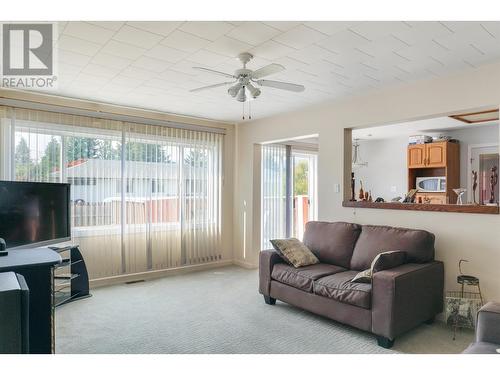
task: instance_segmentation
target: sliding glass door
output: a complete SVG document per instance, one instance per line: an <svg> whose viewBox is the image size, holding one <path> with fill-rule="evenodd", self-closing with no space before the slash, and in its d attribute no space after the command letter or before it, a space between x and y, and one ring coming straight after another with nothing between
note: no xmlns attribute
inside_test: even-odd
<svg viewBox="0 0 500 375"><path fill-rule="evenodd" d="M292 149L293 187L293 203L292 236L302 240L306 222L317 219L317 178L316 174L317 168L317 154L315 153L297 150Z"/></svg>
<svg viewBox="0 0 500 375"><path fill-rule="evenodd" d="M271 247L269 240L275 238L297 237L302 240L305 224L309 221L317 218L317 177L316 173L317 167L317 152L296 150L292 146L279 144L262 145L261 166L261 249L267 249Z"/></svg>
<svg viewBox="0 0 500 375"><path fill-rule="evenodd" d="M221 260L221 203L223 134L90 118L39 111L12 109L8 124L10 139L11 148L2 150L2 157L9 160L12 167L11 179L27 181L69 182L71 186L72 234L73 241L81 245L91 277L95 279L129 273L145 272Z"/></svg>
<svg viewBox="0 0 500 375"><path fill-rule="evenodd" d="M261 208L261 249L267 249L271 247L269 240L276 238L283 238L287 237L287 224L286 220L287 216L287 150L285 145L271 145L262 145L262 156L261 163L262 167L261 184L261 197L262 201Z"/></svg>

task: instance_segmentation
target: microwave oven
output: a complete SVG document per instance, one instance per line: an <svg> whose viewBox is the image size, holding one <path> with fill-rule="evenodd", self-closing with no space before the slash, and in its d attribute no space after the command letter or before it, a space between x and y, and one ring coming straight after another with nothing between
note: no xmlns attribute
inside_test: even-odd
<svg viewBox="0 0 500 375"><path fill-rule="evenodd" d="M416 177L416 187L419 192L446 192L446 177Z"/></svg>

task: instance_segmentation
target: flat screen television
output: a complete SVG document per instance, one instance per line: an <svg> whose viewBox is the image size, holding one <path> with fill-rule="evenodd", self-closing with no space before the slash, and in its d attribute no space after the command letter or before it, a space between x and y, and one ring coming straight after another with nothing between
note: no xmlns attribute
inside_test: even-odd
<svg viewBox="0 0 500 375"><path fill-rule="evenodd" d="M0 237L5 240L8 248L24 248L48 245L70 240L70 185L57 183L22 182L0 181Z"/></svg>

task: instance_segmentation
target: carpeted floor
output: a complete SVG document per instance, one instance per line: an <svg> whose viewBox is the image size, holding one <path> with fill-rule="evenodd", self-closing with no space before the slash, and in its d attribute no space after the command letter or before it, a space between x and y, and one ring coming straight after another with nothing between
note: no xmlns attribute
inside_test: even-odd
<svg viewBox="0 0 500 375"><path fill-rule="evenodd" d="M473 331L461 331L453 342L451 329L440 323L423 325L399 338L391 351L378 347L374 336L301 310L278 301L275 306L267 306L257 291L258 275L257 270L247 270L236 267L226 267L220 269L164 278L140 283L94 289L92 297L59 307L56 311L56 353L387 353L460 353L473 339Z"/></svg>

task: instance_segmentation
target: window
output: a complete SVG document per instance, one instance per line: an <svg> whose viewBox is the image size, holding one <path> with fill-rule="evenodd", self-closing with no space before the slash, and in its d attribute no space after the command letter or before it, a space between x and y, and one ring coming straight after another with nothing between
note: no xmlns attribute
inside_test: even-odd
<svg viewBox="0 0 500 375"><path fill-rule="evenodd" d="M221 259L221 240L222 134L129 123L31 110L11 109L12 115L2 120L2 126L10 126L9 136L13 138L13 150L3 150L4 156L12 161L13 170L9 178L22 181L38 181L67 182L71 184L72 233L73 241L81 245L92 278L106 277L127 273L169 268L212 261Z"/></svg>

